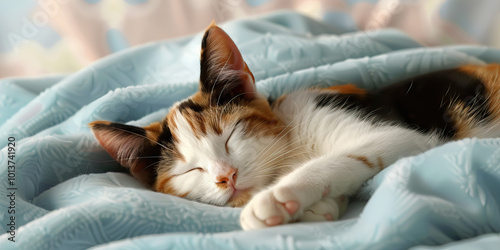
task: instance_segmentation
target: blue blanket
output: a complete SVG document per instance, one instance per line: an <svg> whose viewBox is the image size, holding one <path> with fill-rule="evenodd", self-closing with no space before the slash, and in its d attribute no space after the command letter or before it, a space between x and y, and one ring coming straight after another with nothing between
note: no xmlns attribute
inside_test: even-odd
<svg viewBox="0 0 500 250"><path fill-rule="evenodd" d="M294 249L326 248L331 249L404 249L412 247L422 249L435 245L452 248L500 245L500 139L468 139L447 144L414 157L402 159L385 170L368 183L363 191L372 197L367 203L354 202L340 221L323 223L295 224L246 232L241 230L237 220L241 209L212 206L146 190L107 155L92 136L87 124L96 120L109 120L142 126L162 119L172 104L196 92L199 72L199 53L202 32L194 36L132 48L103 59L72 75L25 79L3 79L0 83L0 219L3 230L0 240L0 249L78 249L82 248L149 249L233 249L237 248ZM388 30L342 34L338 28L317 22L295 13L285 12L249 20L240 20L221 25L240 48L243 56L256 78L259 91L266 95L275 97L298 88L354 83L363 88L374 89L411 76L462 65L500 62L500 51L482 47L465 46L425 48L398 31Z"/></svg>

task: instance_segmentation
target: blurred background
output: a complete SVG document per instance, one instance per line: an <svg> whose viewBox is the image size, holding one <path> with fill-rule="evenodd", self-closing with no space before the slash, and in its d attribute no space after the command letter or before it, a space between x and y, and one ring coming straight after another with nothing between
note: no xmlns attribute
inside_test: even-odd
<svg viewBox="0 0 500 250"><path fill-rule="evenodd" d="M0 78L12 76L36 76L50 74L70 73L78 70L106 55L149 42L184 36L203 31L213 18L218 23L238 18L260 15L279 10L295 10L335 26L346 32L378 29L390 27L403 30L417 41L427 46L434 46L454 44L477 44L500 48L500 0L303 0L16 0L0 0Z"/></svg>

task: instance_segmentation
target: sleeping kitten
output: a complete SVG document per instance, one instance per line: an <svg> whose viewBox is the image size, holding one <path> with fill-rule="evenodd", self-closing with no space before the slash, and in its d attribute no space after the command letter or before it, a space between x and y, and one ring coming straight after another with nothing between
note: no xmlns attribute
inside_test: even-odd
<svg viewBox="0 0 500 250"><path fill-rule="evenodd" d="M423 75L374 91L360 89L351 84L321 89L300 90L281 97L271 104L262 96L257 93L254 78L236 46L227 34L212 23L202 39L200 86L199 91L189 98L176 103L164 120L143 128L104 121L97 121L90 124L95 137L108 153L142 182L157 191L215 205L239 207L245 205L240 220L243 229L263 228L298 221L329 221L337 219L345 211L349 196L358 191L363 183L400 158L418 154L448 141L468 137L500 137L500 84L497 78L500 71L500 65L469 66Z"/></svg>

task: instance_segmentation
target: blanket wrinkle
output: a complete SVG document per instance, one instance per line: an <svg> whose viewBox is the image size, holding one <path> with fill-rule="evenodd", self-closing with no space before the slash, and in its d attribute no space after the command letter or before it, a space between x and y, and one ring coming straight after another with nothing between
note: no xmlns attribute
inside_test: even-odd
<svg viewBox="0 0 500 250"><path fill-rule="evenodd" d="M201 33L189 37L150 44L125 50L102 59L80 71L69 75L26 79L14 78L0 80L0 220L4 231L0 233L0 249L166 249L233 249L237 248L292 249L428 249L437 245L451 248L491 246L500 240L500 139L467 139L450 143L413 157L403 158L374 177L363 189L363 194L371 197L368 201L350 205L347 215L335 222L294 224L253 231L242 231L238 223L240 208L215 207L147 190L121 168L99 145L90 132L87 123L102 119L142 126L162 119L172 104L197 91ZM280 13L253 19L232 21L222 26L235 41L256 79L258 91L272 98L300 88L353 83L362 88L376 89L411 76L462 65L500 62L500 50L477 46L455 46L426 48L395 29L337 35L331 31L336 29L295 13ZM15 214L9 214L11 192L15 193ZM10 160L8 152L15 140L15 157ZM14 230L7 229L9 223L15 223Z"/></svg>

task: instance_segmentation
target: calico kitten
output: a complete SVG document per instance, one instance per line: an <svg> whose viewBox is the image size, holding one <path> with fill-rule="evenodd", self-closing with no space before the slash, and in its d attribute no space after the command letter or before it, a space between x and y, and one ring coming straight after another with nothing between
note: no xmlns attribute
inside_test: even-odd
<svg viewBox="0 0 500 250"><path fill-rule="evenodd" d="M300 90L281 97L271 104L257 92L254 78L233 41L222 29L213 24L206 31L202 41L200 85L199 91L189 98L176 103L164 120L145 127L138 127L106 121L97 121L90 124L95 137L108 153L142 182L157 191L215 205L237 207L246 205L241 214L241 224L244 229L263 228L298 221L327 221L337 219L346 208L347 197L355 193L363 183L400 158L415 155L448 141L468 137L500 137L500 86L499 79L500 65L469 66L418 76L375 91L360 89L351 84L321 89Z"/></svg>

